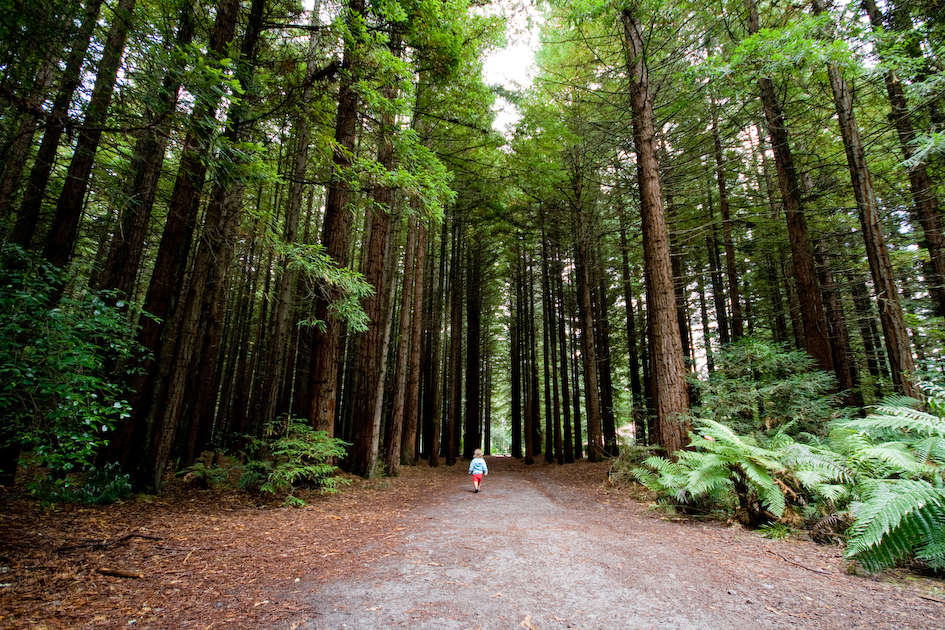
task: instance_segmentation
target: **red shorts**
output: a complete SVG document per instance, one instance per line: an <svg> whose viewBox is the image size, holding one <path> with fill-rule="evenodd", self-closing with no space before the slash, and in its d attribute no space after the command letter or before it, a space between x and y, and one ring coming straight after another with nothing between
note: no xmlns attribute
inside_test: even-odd
<svg viewBox="0 0 945 630"><path fill-rule="evenodd" d="M473 475L472 473L473 480L478 483L482 481L483 475L482 473L474 473Z"/></svg>

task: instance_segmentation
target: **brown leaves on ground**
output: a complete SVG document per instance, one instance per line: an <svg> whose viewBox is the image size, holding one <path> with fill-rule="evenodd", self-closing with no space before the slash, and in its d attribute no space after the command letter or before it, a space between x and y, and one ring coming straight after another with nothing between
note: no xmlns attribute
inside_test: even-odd
<svg viewBox="0 0 945 630"><path fill-rule="evenodd" d="M354 566L363 566L361 555L382 553L373 546L398 533L398 518L455 471L425 466L405 469L401 477L368 481L357 479L337 495L305 494L306 508L286 508L240 491L195 490L183 484L168 483L163 496L143 496L110 506L85 506L62 504L46 508L25 493L7 492L0 495L0 629L30 627L39 629L209 627L228 628L271 627L304 611L299 584L303 580L327 581L350 572Z"/></svg>

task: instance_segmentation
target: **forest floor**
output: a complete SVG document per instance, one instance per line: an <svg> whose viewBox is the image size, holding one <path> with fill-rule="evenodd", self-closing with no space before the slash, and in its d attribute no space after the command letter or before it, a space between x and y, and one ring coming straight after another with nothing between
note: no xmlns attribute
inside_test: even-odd
<svg viewBox="0 0 945 630"><path fill-rule="evenodd" d="M311 495L305 508L262 506L246 493L193 489L173 482L161 497L145 496L107 507L61 505L47 509L16 491L0 494L0 628L69 629L91 628L324 630L401 629L472 630L796 628L813 629L945 628L945 581L900 570L872 577L855 574L837 546L820 546L804 539L771 540L728 523L670 519L648 509L646 502L606 483L609 464L532 465L508 458L488 458L490 473L476 495L465 465L408 468L397 479L357 480L334 496Z"/></svg>

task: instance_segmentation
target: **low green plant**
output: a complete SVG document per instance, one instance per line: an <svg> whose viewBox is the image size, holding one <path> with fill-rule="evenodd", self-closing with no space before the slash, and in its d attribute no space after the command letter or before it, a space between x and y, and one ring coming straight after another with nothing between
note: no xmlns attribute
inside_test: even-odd
<svg viewBox="0 0 945 630"><path fill-rule="evenodd" d="M0 432L0 448L14 447L37 454L39 465L60 476L91 465L100 447L106 444L117 421L128 416L130 409L120 385L121 375L108 373L108 366L125 364L140 350L135 341L134 328L122 308L129 306L107 293L68 293L54 303L52 298L70 278L49 264L33 264L20 249L5 247L0 254L0 416L4 419Z"/></svg>
<svg viewBox="0 0 945 630"><path fill-rule="evenodd" d="M336 475L337 469L334 462L345 456L347 443L339 439L329 437L326 431L316 431L303 420L291 418L271 426L267 432L273 439L269 445L267 458L272 465L265 482L260 486L260 491L276 495L285 494L285 504L291 506L304 506L305 501L293 495L294 488L301 485L319 489L324 492L336 492L340 486L350 481Z"/></svg>
<svg viewBox="0 0 945 630"><path fill-rule="evenodd" d="M198 461L193 464L183 469L176 474L185 482L196 488L201 488L208 489L226 480L228 473L228 469L214 466L208 466L204 461Z"/></svg>
<svg viewBox="0 0 945 630"><path fill-rule="evenodd" d="M657 446L646 446L632 443L620 445L619 454L613 458L608 475L608 482L613 486L619 488L625 488L636 479L634 471L649 457L653 455Z"/></svg>
<svg viewBox="0 0 945 630"><path fill-rule="evenodd" d="M760 533L767 539L778 540L784 540L791 536L791 529L783 523L777 522L770 522L763 525L759 528Z"/></svg>
<svg viewBox="0 0 945 630"><path fill-rule="evenodd" d="M130 475L121 473L120 466L115 462L98 468L90 467L81 475L62 478L43 476L29 483L28 488L32 494L38 497L44 505L64 502L99 505L108 505L132 496Z"/></svg>
<svg viewBox="0 0 945 630"><path fill-rule="evenodd" d="M855 517L848 534L846 557L857 560L870 572L890 567L905 559L913 558L934 569L945 569L945 446L945 390L937 384L925 382L918 384L925 394L927 411L920 409L921 402L900 397L889 399L866 418L848 420L837 424L832 435L858 470L850 511Z"/></svg>
<svg viewBox="0 0 945 630"><path fill-rule="evenodd" d="M649 457L644 462L644 467L635 471L637 479L647 487L682 506L699 504L725 510L734 509L736 519L745 525L754 526L779 518L785 509L785 500L776 474L784 468L775 452L759 445L755 439L748 436L740 436L724 425L713 420L698 418L693 420L694 429L690 436L692 450L679 452L677 461L672 462L660 457ZM734 497L738 504L730 504L729 497Z"/></svg>

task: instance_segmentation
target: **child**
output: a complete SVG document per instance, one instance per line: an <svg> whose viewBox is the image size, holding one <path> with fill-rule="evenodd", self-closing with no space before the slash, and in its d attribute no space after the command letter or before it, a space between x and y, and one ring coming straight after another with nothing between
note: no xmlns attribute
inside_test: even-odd
<svg viewBox="0 0 945 630"><path fill-rule="evenodd" d="M488 474L488 469L481 449L476 449L474 452L474 458L471 460L468 473L472 475L475 489L474 492L479 494L480 490L480 486L483 476Z"/></svg>

